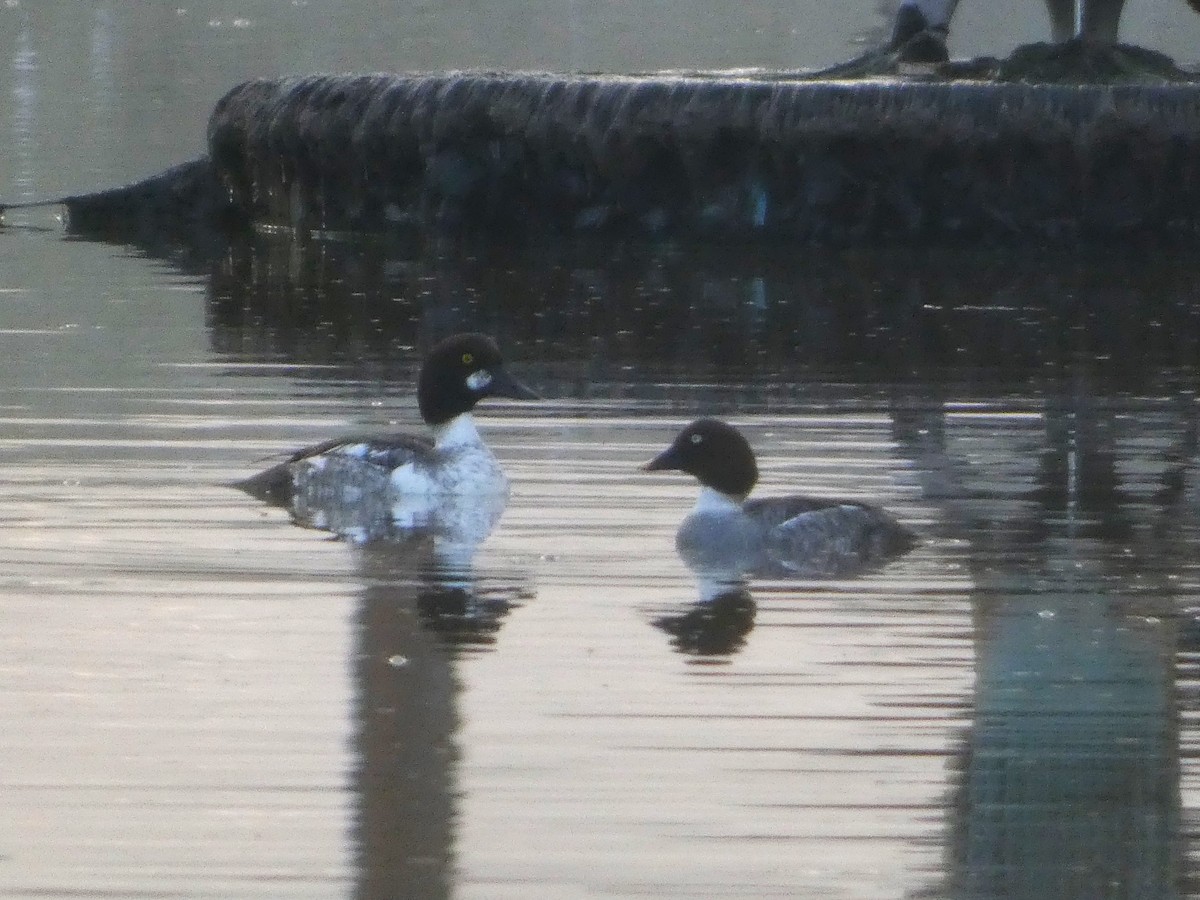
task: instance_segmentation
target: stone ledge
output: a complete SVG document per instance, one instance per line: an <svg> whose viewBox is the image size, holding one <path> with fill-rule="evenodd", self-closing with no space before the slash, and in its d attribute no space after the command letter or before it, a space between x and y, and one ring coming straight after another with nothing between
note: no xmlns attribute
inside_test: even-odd
<svg viewBox="0 0 1200 900"><path fill-rule="evenodd" d="M66 205L71 229L80 234L178 234L183 241L201 227L286 228L303 235L318 232L404 233L489 232L850 244L964 241L1086 241L1195 238L1200 231L1200 86L1191 84L1067 85L896 78L816 79L796 73L730 72L608 76L496 73L333 75L246 82L222 97L209 120L209 156L125 188L55 200Z"/></svg>
<svg viewBox="0 0 1200 900"><path fill-rule="evenodd" d="M1200 89L1191 85L1079 86L897 80L816 81L751 75L610 77L464 73L427 76L323 76L242 84L220 101L209 123L209 143L215 171L244 215L254 222L314 230L546 228L560 233L606 233L844 242L1000 238L1072 239L1196 233L1200 205Z"/></svg>

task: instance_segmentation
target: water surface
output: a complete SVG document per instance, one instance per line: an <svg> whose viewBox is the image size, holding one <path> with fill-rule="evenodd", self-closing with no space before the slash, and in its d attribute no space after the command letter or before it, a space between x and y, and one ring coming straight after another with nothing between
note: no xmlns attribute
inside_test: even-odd
<svg viewBox="0 0 1200 900"><path fill-rule="evenodd" d="M1195 397L1183 270L1107 261L1129 275L1107 304L1134 324L1119 332L1094 304L1062 303L1025 285L1080 285L1062 258L1043 278L1011 272L1009 332L985 327L1001 276L977 269L977 296L954 299L924 268L904 277L905 314L870 264L847 287L830 264L768 251L737 263L668 246L597 261L592 248L526 255L520 248L299 245L279 236L180 267L131 250L20 230L5 234L2 416L4 735L0 747L6 808L0 879L7 896L513 896L1036 896L1050 883L1060 896L1188 896L1194 781L1190 771L1196 486ZM493 402L480 417L514 484L507 511L464 572L410 545L357 546L305 527L226 486L281 450L364 426L417 425L411 383L421 348L462 326L494 331L546 403ZM842 581L759 581L712 604L673 550L673 531L695 496L688 478L637 469L699 413L736 420L759 452L763 492L803 491L879 502L921 532L922 545L884 569Z"/></svg>
<svg viewBox="0 0 1200 900"><path fill-rule="evenodd" d="M88 243L65 238L49 216L0 231L0 895L8 897L546 897L1194 897L1196 880L1197 441L1198 281L1191 253L1180 248L861 250L475 242L295 241L283 234L217 247ZM790 8L747 7L754 29L706 20L638 44L621 35L652 33L625 8L559 4L539 43L491 18L447 20L431 7L384 15L367 3L334 20L324 4L203 4L157 12L49 2L0 9L6 74L0 97L3 199L82 189L144 175L199 151L207 107L240 76L320 69L522 66L576 68L816 64L841 57L892 12L870 5L788 41ZM421 543L362 547L304 527L227 486L282 451L347 431L418 424L411 384L423 349L466 327L494 333L545 403L491 403L479 416L514 485L504 517L471 559L449 565ZM878 502L922 534L920 547L887 567L846 580L756 581L712 601L674 552L673 533L696 493L685 477L637 470L696 415L722 415L742 426L759 453L763 494L799 491ZM1134 28L1153 27L1159 13L1129 4ZM646 7L654 22L675 22L666 4Z"/></svg>

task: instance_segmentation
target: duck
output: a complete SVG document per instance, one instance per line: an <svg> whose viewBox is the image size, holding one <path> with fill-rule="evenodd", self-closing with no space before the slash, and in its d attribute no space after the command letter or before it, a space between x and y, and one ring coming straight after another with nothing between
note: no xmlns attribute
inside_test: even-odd
<svg viewBox="0 0 1200 900"><path fill-rule="evenodd" d="M492 338L476 332L451 335L434 346L423 361L417 381L418 410L431 433L396 432L391 434L342 436L294 451L281 462L232 486L274 506L289 508L296 522L363 542L418 530L434 530L459 537L466 544L475 544L489 532L503 510L508 494L508 479L479 432L471 412L484 398L538 399L537 395L506 370L500 349Z"/></svg>
<svg viewBox="0 0 1200 900"><path fill-rule="evenodd" d="M794 495L747 499L758 481L758 466L751 445L736 427L715 418L701 418L687 425L667 448L641 467L648 472L677 470L694 476L702 486L695 506L680 524L675 540L680 557L694 573L714 575L727 583L741 574L765 577L846 577L873 568L914 548L917 535L882 509L856 501Z"/></svg>

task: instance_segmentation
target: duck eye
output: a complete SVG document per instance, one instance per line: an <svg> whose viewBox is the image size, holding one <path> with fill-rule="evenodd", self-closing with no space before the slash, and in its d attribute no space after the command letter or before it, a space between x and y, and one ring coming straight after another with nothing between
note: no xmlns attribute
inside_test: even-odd
<svg viewBox="0 0 1200 900"><path fill-rule="evenodd" d="M473 354L467 352L462 355L462 360L463 364L468 365L472 364L474 360Z"/></svg>
<svg viewBox="0 0 1200 900"><path fill-rule="evenodd" d="M703 440L703 436L699 433L691 435L690 439L692 444L700 444Z"/></svg>

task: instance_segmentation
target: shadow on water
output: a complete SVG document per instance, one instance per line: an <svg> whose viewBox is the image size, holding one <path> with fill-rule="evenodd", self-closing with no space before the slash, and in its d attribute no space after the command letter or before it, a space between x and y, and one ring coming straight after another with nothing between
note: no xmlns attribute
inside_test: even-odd
<svg viewBox="0 0 1200 900"><path fill-rule="evenodd" d="M790 252L786 248L382 245L335 241L300 244L258 237L199 262L211 278L208 317L213 350L232 361L327 363L371 377L411 378L413 348L465 327L491 332L526 359L548 395L642 399L678 413L673 383L709 385L700 403L709 411L767 412L788 402L797 381L831 377L869 385L870 402L890 416L898 454L911 467L918 497L937 513L932 536L970 572L976 662L973 710L952 763L944 872L931 875L923 897L1184 897L1196 889L1195 811L1184 809L1184 771L1196 744L1181 710L1196 707L1195 634L1179 611L1196 597L1197 483L1195 372L1200 359L1200 311L1192 265L1162 249L1131 248L1041 255L978 251ZM487 588L455 568L414 562L409 548L385 542L362 548L364 581L355 669L358 691L360 898L385 896L385 886L412 885L413 897L451 894L457 722L455 652L490 641L509 610L530 595L519 578L503 589ZM730 584L655 622L680 653L721 656L743 648L758 613L750 584Z"/></svg>

